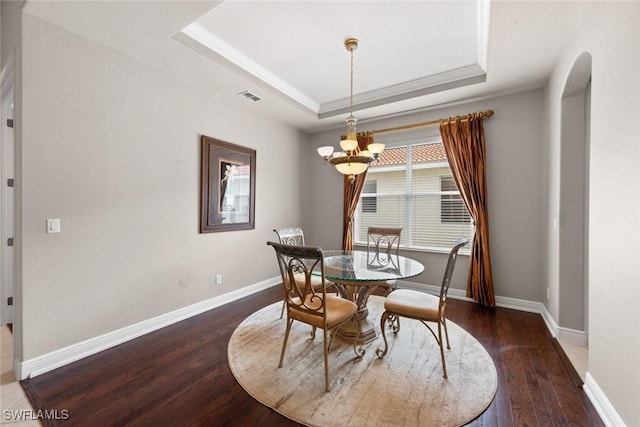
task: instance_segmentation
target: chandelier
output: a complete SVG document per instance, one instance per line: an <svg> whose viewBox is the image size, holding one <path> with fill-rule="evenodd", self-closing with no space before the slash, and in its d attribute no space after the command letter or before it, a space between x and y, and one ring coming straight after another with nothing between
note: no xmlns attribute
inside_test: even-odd
<svg viewBox="0 0 640 427"><path fill-rule="evenodd" d="M340 141L340 146L343 151L334 152L334 146L322 146L317 149L319 155L332 165L341 173L348 176L350 182L355 181L355 175L365 172L372 161L377 160L379 155L384 150L384 144L378 143L372 143L368 145L366 150L361 150L358 143L356 127L357 119L353 115L353 52L358 46L358 40L354 38L349 38L344 43L346 48L350 53L350 116L346 119L347 129L346 138Z"/></svg>

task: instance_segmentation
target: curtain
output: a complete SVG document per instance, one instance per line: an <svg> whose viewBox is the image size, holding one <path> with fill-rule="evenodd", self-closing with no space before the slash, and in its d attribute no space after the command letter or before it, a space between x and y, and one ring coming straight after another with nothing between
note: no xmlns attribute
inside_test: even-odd
<svg viewBox="0 0 640 427"><path fill-rule="evenodd" d="M344 175L344 188L343 211L343 237L342 246L343 250L353 250L353 218L359 199L362 190L365 182L367 171L364 172L355 176L355 180L352 182L349 181L348 176ZM372 132L367 132L357 134L358 145L360 150L366 150L368 145L374 142L374 137Z"/></svg>
<svg viewBox="0 0 640 427"><path fill-rule="evenodd" d="M472 244L467 287L467 297L472 298L485 306L495 306L495 300L489 246L489 231L487 201L485 139L484 135L482 114L476 113L463 120L459 117L440 121L440 132L446 153L456 184L474 222L475 226L475 232Z"/></svg>

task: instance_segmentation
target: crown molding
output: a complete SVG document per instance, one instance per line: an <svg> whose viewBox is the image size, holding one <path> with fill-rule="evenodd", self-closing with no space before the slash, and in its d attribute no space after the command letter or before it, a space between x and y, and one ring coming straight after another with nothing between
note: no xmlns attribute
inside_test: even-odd
<svg viewBox="0 0 640 427"><path fill-rule="evenodd" d="M192 23L173 36L173 38L218 63L253 80L266 85L279 92L299 106L316 114L319 109L319 104L315 101L257 63L250 58L215 35L198 23Z"/></svg>
<svg viewBox="0 0 640 427"><path fill-rule="evenodd" d="M477 63L467 66L405 82L354 95L353 112L429 94L487 81L486 80L486 72ZM349 98L345 97L337 100L321 104L318 113L320 119L331 117L350 112Z"/></svg>

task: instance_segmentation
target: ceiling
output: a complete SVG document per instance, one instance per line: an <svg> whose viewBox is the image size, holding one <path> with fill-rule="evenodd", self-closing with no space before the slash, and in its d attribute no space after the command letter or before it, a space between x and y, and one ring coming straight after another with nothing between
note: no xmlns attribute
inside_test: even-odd
<svg viewBox="0 0 640 427"><path fill-rule="evenodd" d="M264 0L184 1L30 1L25 4L25 11L181 78L226 103L277 119L304 131L312 132L341 126L349 113L350 58L343 42L348 38L357 38L360 46L354 52L354 88L353 111L360 124L369 120L439 107L466 101L542 87L564 47L571 38L589 5L589 1L473 1L331 1L327 0L281 1ZM239 94L246 90L262 99L257 102Z"/></svg>

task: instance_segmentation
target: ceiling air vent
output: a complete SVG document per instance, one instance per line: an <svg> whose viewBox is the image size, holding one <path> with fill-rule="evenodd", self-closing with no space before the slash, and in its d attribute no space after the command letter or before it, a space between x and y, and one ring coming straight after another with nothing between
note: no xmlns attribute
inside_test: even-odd
<svg viewBox="0 0 640 427"><path fill-rule="evenodd" d="M255 94L247 90L239 93L237 94L245 97L255 102L255 101L259 101L263 99L262 98Z"/></svg>

